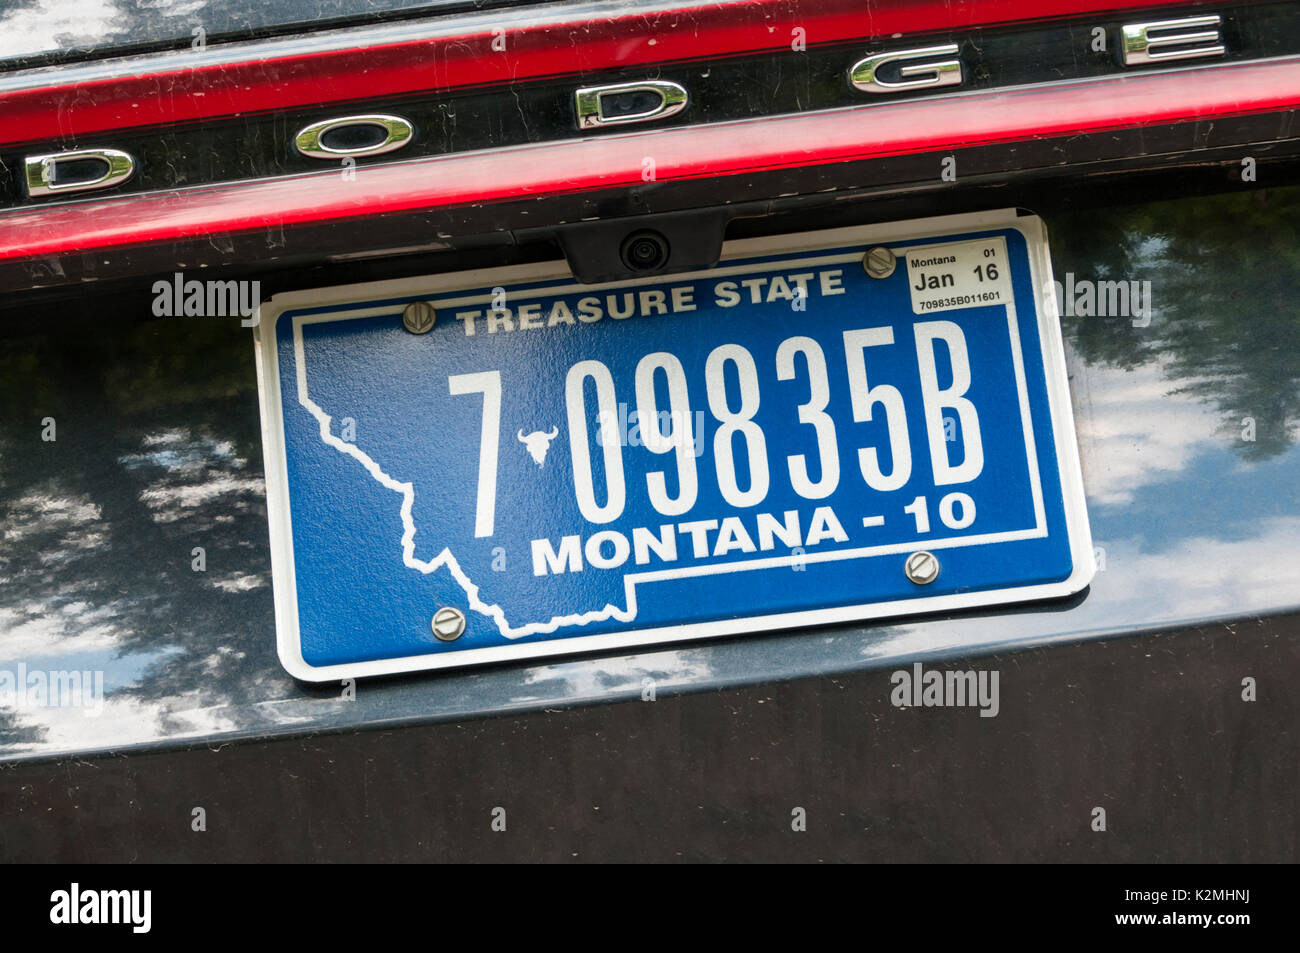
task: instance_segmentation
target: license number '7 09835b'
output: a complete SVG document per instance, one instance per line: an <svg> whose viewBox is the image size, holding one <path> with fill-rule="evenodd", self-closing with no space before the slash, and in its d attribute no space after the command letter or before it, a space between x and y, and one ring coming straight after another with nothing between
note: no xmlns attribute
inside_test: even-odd
<svg viewBox="0 0 1300 953"><path fill-rule="evenodd" d="M298 678L325 680L1055 597L1081 590L1094 569L1044 230L1036 218L1003 212L733 242L709 271L593 285L579 284L561 262L280 295L265 307L256 333L279 647L285 666Z"/></svg>

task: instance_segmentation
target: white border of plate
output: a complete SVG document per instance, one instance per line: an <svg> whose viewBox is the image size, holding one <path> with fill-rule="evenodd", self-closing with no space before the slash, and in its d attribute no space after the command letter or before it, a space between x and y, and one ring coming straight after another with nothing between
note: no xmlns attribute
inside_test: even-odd
<svg viewBox="0 0 1300 953"><path fill-rule="evenodd" d="M263 305L254 337L266 481L278 653L285 670L298 679L317 682L644 646L752 632L1057 598L1081 591L1093 578L1095 567L1062 341L1044 225L1039 218L1005 210L929 218L877 225L859 226L729 242L722 248L722 261L763 255L813 252L851 244L877 245L998 228L1012 228L1023 234L1028 247L1032 287L1037 289L1039 334L1043 350L1049 406L1074 570L1066 580L1048 584L793 612L550 640L323 666L309 664L301 654L279 371L274 329L277 318L286 311L413 294L439 295L462 289L573 277L563 261L375 282L276 295ZM664 276L589 286L594 290L665 281ZM715 269L667 276L673 281L716 277Z"/></svg>

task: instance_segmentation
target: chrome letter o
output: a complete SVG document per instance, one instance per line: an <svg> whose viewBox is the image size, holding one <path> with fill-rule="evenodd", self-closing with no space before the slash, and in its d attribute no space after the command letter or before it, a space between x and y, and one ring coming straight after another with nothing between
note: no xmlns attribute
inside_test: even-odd
<svg viewBox="0 0 1300 953"><path fill-rule="evenodd" d="M400 149L410 141L414 133L414 127L408 120L390 115L375 114L342 117L313 123L300 130L294 138L294 144L298 152L307 157L321 159L380 155ZM331 146L324 139L329 133L360 126L377 127L382 138L375 142L356 146Z"/></svg>

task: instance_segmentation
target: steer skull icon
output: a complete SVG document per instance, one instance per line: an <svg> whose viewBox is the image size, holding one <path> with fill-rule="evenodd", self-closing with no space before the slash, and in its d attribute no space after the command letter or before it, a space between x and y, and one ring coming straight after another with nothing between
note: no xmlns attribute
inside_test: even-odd
<svg viewBox="0 0 1300 953"><path fill-rule="evenodd" d="M558 427L553 427L550 432L536 431L525 435L521 428L517 434L517 439L524 444L528 452L539 467L543 466L550 444L558 434Z"/></svg>

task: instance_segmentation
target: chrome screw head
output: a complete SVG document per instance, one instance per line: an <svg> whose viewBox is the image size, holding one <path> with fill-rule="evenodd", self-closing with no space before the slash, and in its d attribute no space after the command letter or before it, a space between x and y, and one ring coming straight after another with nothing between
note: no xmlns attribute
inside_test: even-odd
<svg viewBox="0 0 1300 953"><path fill-rule="evenodd" d="M420 301L408 304L404 310L402 319L405 329L414 334L425 334L433 328L436 320L436 312L432 305L427 302Z"/></svg>
<svg viewBox="0 0 1300 953"><path fill-rule="evenodd" d="M910 555L905 562L904 570L908 579L916 585L925 585L934 581L939 574L940 566L938 559L932 554L926 551L919 551Z"/></svg>
<svg viewBox="0 0 1300 953"><path fill-rule="evenodd" d="M882 246L878 246L868 250L863 259L863 268L871 278L882 279L887 278L894 273L896 266L896 257L890 249Z"/></svg>
<svg viewBox="0 0 1300 953"><path fill-rule="evenodd" d="M444 607L437 610L432 618L431 627L434 636L442 641L448 642L455 641L464 633L466 626L466 617L460 610L450 607Z"/></svg>

